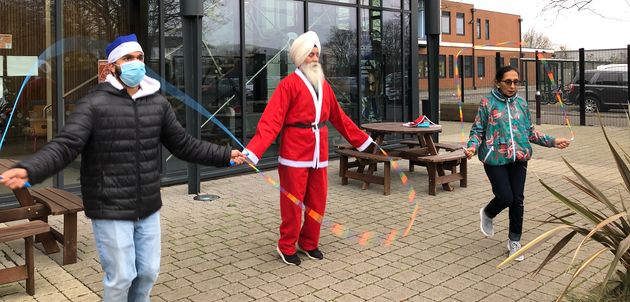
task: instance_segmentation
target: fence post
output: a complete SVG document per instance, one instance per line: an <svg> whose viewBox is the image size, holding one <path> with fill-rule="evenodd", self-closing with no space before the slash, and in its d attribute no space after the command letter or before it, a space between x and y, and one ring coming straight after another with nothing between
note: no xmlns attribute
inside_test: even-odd
<svg viewBox="0 0 630 302"><path fill-rule="evenodd" d="M580 125L583 126L586 124L585 121L586 117L585 116L585 63L585 55L584 48L579 48L579 77L578 81L579 85L579 97L578 102L579 100L580 116Z"/></svg>
<svg viewBox="0 0 630 302"><path fill-rule="evenodd" d="M464 65L464 55L462 55L459 57L458 64L460 64L460 71L461 69L460 75L461 87L460 89L461 93L460 100L461 98L461 103L464 103L464 99L465 95L464 90L465 92L465 79L464 72L465 74Z"/></svg>
<svg viewBox="0 0 630 302"><path fill-rule="evenodd" d="M536 73L535 75L536 87L536 125L540 125L540 110L541 112L540 103L540 97L541 99L540 90L540 71L538 65L538 49L535 54L534 61L534 69Z"/></svg>

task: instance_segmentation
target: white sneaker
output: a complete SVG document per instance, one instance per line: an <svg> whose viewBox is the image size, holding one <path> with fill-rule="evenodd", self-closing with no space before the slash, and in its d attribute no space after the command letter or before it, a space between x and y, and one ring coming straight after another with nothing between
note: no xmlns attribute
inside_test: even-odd
<svg viewBox="0 0 630 302"><path fill-rule="evenodd" d="M511 256L519 250L521 249L521 245L519 241L516 241L508 240L508 244L507 247L509 252L509 256ZM520 255L513 260L517 261L523 261L524 259L524 255L520 254L522 255Z"/></svg>
<svg viewBox="0 0 630 302"><path fill-rule="evenodd" d="M483 234L488 237L492 237L494 235L493 226L493 219L490 218L484 213L485 207L484 207L479 210L480 215L480 229Z"/></svg>

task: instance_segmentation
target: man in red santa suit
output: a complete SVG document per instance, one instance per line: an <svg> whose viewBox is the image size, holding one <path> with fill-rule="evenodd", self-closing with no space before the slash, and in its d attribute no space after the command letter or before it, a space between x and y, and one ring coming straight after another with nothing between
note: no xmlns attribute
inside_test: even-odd
<svg viewBox="0 0 630 302"><path fill-rule="evenodd" d="M317 33L310 31L301 35L292 43L289 55L297 69L280 82L269 101L257 126L256 133L243 152L255 165L282 130L278 171L280 179L280 186L303 202L306 207L311 209L323 217L327 198L328 131L326 122L330 122L344 138L358 150L363 151L372 143L372 139L357 127L341 108L330 85L326 82L319 60L321 46ZM280 234L276 250L284 262L291 265L299 265L301 261L296 252L296 248L310 258L320 260L324 257L318 247L321 223L306 214L302 226L302 208L291 201L285 194L281 193L280 198L281 219Z"/></svg>

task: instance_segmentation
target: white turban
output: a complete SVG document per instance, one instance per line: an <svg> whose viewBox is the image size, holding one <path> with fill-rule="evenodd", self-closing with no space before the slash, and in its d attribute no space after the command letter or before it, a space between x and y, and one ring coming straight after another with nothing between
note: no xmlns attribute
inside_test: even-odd
<svg viewBox="0 0 630 302"><path fill-rule="evenodd" d="M290 58L295 65L299 67L305 60L307 56L311 53L313 48L316 47L319 49L320 53L322 51L320 42L318 37L316 33L312 31L309 31L297 37L292 44L289 53Z"/></svg>

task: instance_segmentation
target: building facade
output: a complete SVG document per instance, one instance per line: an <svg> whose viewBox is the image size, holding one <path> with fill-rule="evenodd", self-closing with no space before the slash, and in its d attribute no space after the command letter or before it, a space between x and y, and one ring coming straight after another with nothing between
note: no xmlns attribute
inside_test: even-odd
<svg viewBox="0 0 630 302"><path fill-rule="evenodd" d="M199 125L185 125L187 104L178 97L184 89L183 34L179 0L5 0L0 3L0 80L1 130L8 128L0 153L0 157L18 159L25 158L37 151L60 130L79 99L99 82L99 60L105 59L104 47L118 35L136 33L144 50L148 74L162 82L163 94L167 96L184 127L199 127L202 139L238 147L235 138L244 144L253 136L257 122L278 82L295 69L288 58L288 50L291 40L307 30L317 31L321 40L324 71L343 109L357 123L372 121L405 121L417 114L417 85L412 85L416 78L416 43L417 2L409 0L203 0L201 60L201 99L195 100L204 108ZM164 184L188 181L187 165L163 149L162 174ZM65 170L41 185L74 189L78 188L79 158ZM247 171L247 166L223 169L201 167L202 179ZM271 166L276 164L278 145L273 144L260 165ZM226 133L207 118L213 114L231 133ZM331 146L342 141L339 135L333 134ZM8 196L8 189L0 192Z"/></svg>
<svg viewBox="0 0 630 302"><path fill-rule="evenodd" d="M439 62L439 81L440 89L449 90L454 90L458 82L458 75L463 75L464 79L462 87L466 89L488 88L493 86L493 80L496 70L497 52L500 66L510 65L522 69L518 58L534 58L536 49L521 47L521 19L519 15L476 9L473 4L462 3L457 1L441 1L441 9L440 22L441 32ZM427 86L428 70L426 40L424 33L424 1L420 1L419 6L419 62L418 69L420 90ZM538 49L546 57L550 57L554 50ZM535 77L533 73L526 76L533 81Z"/></svg>

